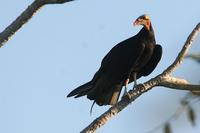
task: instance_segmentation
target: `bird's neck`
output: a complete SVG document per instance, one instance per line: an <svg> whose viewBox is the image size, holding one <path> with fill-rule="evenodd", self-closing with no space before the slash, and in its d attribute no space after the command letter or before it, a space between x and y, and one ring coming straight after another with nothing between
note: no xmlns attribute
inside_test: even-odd
<svg viewBox="0 0 200 133"><path fill-rule="evenodd" d="M140 34L141 37L149 37L147 38L151 39L151 41L155 42L155 40L154 31L152 26L150 23L149 28L148 28L145 26L142 28L138 34Z"/></svg>

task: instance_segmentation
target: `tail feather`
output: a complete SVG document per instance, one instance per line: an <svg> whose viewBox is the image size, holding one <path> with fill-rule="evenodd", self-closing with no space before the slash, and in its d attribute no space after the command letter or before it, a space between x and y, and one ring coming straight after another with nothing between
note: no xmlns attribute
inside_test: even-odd
<svg viewBox="0 0 200 133"><path fill-rule="evenodd" d="M78 94L73 98L77 98L88 94L88 93L90 89L88 89L88 91L87 91L82 92Z"/></svg>
<svg viewBox="0 0 200 133"><path fill-rule="evenodd" d="M114 92L113 92L109 101L109 104L112 105L116 104L117 103L121 92L121 88L117 88L119 89L117 90Z"/></svg>
<svg viewBox="0 0 200 133"><path fill-rule="evenodd" d="M88 82L84 84L75 89L68 94L67 97L70 97L75 96L75 98L77 98L81 96L85 95L90 91L92 87L91 82Z"/></svg>
<svg viewBox="0 0 200 133"><path fill-rule="evenodd" d="M70 97L75 96L75 98L81 97L82 96L87 95L87 98L91 100L94 100L94 103L98 104L99 106L106 105L113 105L117 103L120 95L123 84L121 83L113 86L111 82L108 81L110 80L106 80L103 78L100 80L99 78L98 82L95 83L95 86L92 81L86 83L75 89L68 94L67 97Z"/></svg>
<svg viewBox="0 0 200 133"><path fill-rule="evenodd" d="M101 105L99 106L106 105L113 105L117 103L121 92L122 86L123 85L119 85L115 86L111 89L107 89L100 93L97 93L96 91L91 94L91 92L87 94L89 95L87 97L91 100L95 100L96 104Z"/></svg>

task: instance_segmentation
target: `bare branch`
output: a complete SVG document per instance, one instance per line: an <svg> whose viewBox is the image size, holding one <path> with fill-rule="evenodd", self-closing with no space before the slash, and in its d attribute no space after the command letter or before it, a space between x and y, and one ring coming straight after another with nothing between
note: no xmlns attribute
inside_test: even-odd
<svg viewBox="0 0 200 133"><path fill-rule="evenodd" d="M131 99L130 99L127 97L125 97L116 104L109 109L109 110L104 113L99 117L96 119L88 126L82 131L80 132L83 133L92 133L96 131L96 130L102 126L109 120L116 115L127 106L128 106L128 104L135 100L138 97L143 93L148 90L148 88L144 88L144 86L143 85L140 85L136 86L135 90L133 90L129 91L130 96L131 94Z"/></svg>
<svg viewBox="0 0 200 133"><path fill-rule="evenodd" d="M28 22L35 12L38 11L39 8L43 6L43 4L44 4L42 0L41 1L37 0L35 1L29 6L27 8L18 18L17 16L17 19L10 24L4 31L0 33L0 47L4 45L2 44L5 44L10 38L10 37L14 35L18 30L19 29L27 22Z"/></svg>
<svg viewBox="0 0 200 133"><path fill-rule="evenodd" d="M188 93L185 97L182 98L181 103L181 104L176 110L168 119L157 126L153 128L147 132L145 133L153 133L157 131L158 129L163 128L166 124L170 123L174 120L177 120L183 113L186 109L191 108L191 106L197 103L199 103L200 100L198 96L198 98L193 96L193 95L190 94L192 93Z"/></svg>
<svg viewBox="0 0 200 133"><path fill-rule="evenodd" d="M168 76L165 81L160 83L159 85L162 86L174 89L183 90L195 91L199 91L200 93L200 85L194 85L188 84L188 82L186 80L182 79L175 78L170 76Z"/></svg>
<svg viewBox="0 0 200 133"><path fill-rule="evenodd" d="M72 1L74 0L35 0L32 4L25 9L25 11L23 11L21 15L16 18L16 20L15 20L6 28L5 29L5 30L0 33L0 47L1 47L16 33L23 25L29 21L32 17L43 5L48 4L61 4L67 2Z"/></svg>
<svg viewBox="0 0 200 133"><path fill-rule="evenodd" d="M195 60L200 63L200 53L197 54L197 53L193 54L187 54L185 58L191 58Z"/></svg>
<svg viewBox="0 0 200 133"><path fill-rule="evenodd" d="M185 80L171 77L170 74L180 65L184 58L184 57L188 51L190 46L200 30L200 22L193 30L187 39L182 49L173 63L165 70L159 75L154 78L153 78L146 82L135 87L135 89L128 92L130 97L130 98L123 97L116 105L112 106L109 110L104 113L99 117L92 122L91 124L81 131L81 133L92 133L94 132L103 125L109 120L116 115L126 107L126 106L137 98L145 92L151 89L156 86L161 86L172 87L173 89L188 90L199 90L199 85L191 85Z"/></svg>
<svg viewBox="0 0 200 133"><path fill-rule="evenodd" d="M198 33L199 31L200 33L200 24L199 22L193 30L192 33L191 32L187 39L181 51L178 55L174 62L174 63L171 64L163 73L167 74L171 74L182 62L189 49L189 48L192 44L192 43L196 37Z"/></svg>

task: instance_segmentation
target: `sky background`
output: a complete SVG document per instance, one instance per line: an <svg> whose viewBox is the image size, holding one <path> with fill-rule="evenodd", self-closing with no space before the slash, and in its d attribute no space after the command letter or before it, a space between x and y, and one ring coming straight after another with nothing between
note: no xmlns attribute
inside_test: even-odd
<svg viewBox="0 0 200 133"><path fill-rule="evenodd" d="M177 0L173 1L149 0L142 0L138 1L130 0L80 0L60 5L49 5L44 7L25 25L0 49L0 58L1 62L0 77L0 133L77 133L83 129L97 117L107 110L109 106L104 107L94 106L92 116L89 112L92 102L85 97L77 99L71 98L66 98L66 95L75 88L90 80L98 69L102 59L107 52L116 44L125 39L137 34L141 27L133 27L132 22L139 16L145 13L150 15L155 33L157 43L161 44L163 48L163 56L159 64L152 74L147 77L141 78L138 83L144 82L162 72L165 68L171 64L182 47L188 35L200 20L200 1L196 0ZM175 111L179 105L180 99L187 93L184 91L173 90L161 87L157 87L152 90L144 94L100 129L96 133L119 133L123 132L130 133L134 132L139 133L145 133L170 117ZM5 0L0 2L0 31L3 31L28 5L32 3L32 0ZM200 80L199 64L191 60L186 59L183 63L173 74L173 76L187 79L191 83L197 84ZM200 130L200 108L199 103L194 106L197 116L197 126L193 128L185 113L177 120L172 122L172 128L175 133L198 133ZM200 35L194 42L189 52L200 52ZM156 133L161 133L163 129L159 129ZM133 87L130 84L129 88Z"/></svg>

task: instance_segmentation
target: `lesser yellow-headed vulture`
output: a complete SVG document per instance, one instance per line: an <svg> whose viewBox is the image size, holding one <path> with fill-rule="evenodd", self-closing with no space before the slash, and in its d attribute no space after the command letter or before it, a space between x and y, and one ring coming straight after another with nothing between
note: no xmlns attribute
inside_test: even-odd
<svg viewBox="0 0 200 133"><path fill-rule="evenodd" d="M93 100L96 104L100 105L112 105L117 103L119 96L123 86L125 86L129 83L135 81L136 85L136 80L142 76L146 76L150 74L154 70L161 58L162 54L162 47L156 44L153 28L150 19L149 15L142 15L135 20L134 25L142 25L143 27L139 32L139 33L134 36L127 39L119 43L112 48L102 60L101 65L99 69L95 74L92 80L80 86L71 92L69 93L67 97L75 96L75 98L86 95L88 99Z"/></svg>

